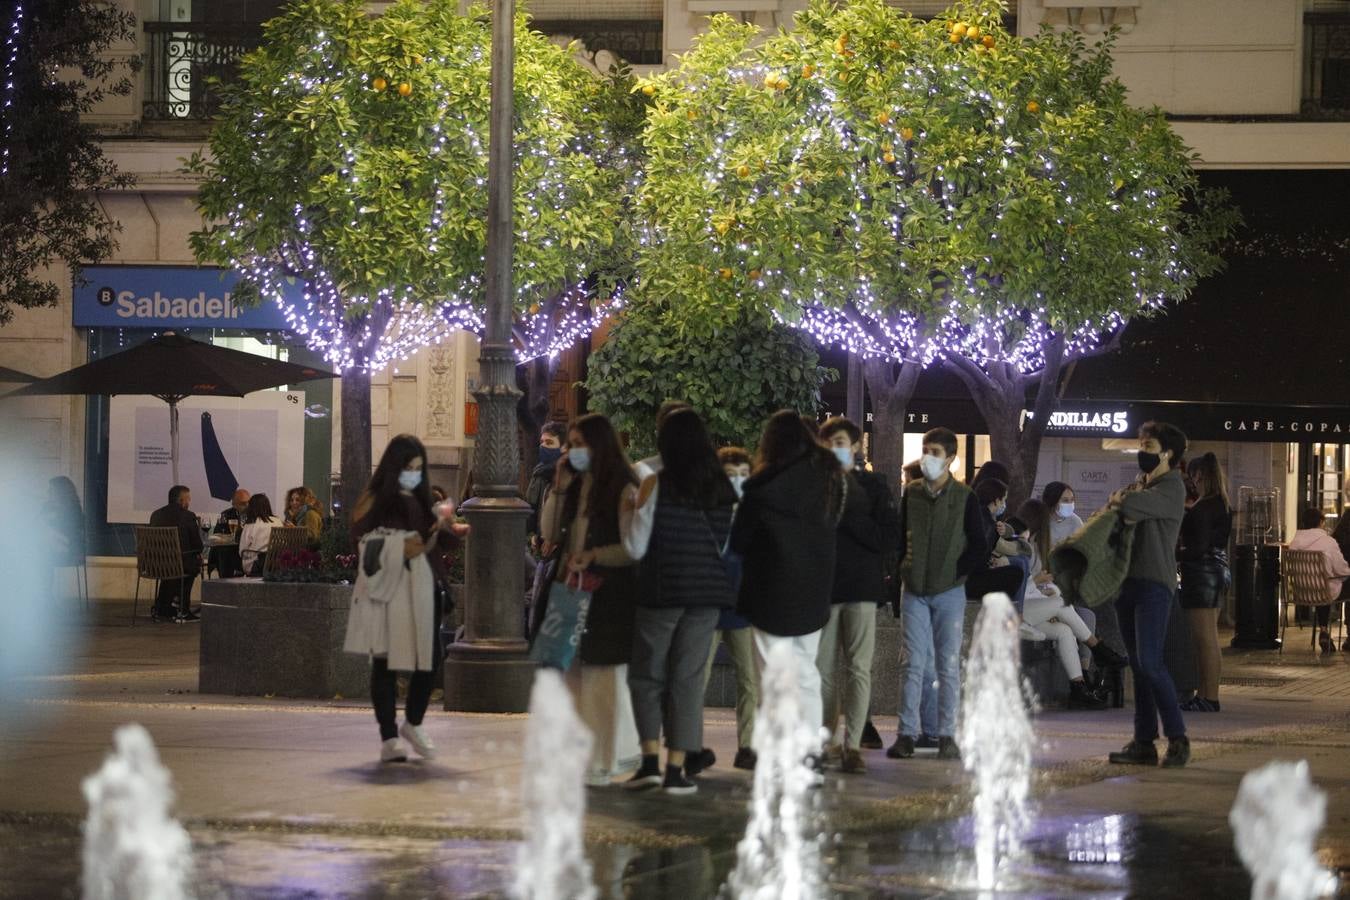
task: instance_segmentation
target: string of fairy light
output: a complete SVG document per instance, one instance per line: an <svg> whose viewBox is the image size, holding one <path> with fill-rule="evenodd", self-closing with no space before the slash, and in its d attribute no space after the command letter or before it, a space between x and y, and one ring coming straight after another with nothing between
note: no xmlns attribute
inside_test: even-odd
<svg viewBox="0 0 1350 900"><path fill-rule="evenodd" d="M342 228L328 209L316 216L297 203L289 211L295 239L282 247L264 246L259 234L265 215L235 191L216 240L234 266L283 311L289 327L339 371L355 368L379 369L406 358L423 346L440 343L459 330L484 332L483 255L478 266L437 284L432 302L418 285L394 285L363 291L341 286L333 271L348 271L325 258L326 227ZM587 236L567 213L591 191L582 189L602 175L601 158L624 169L624 152L603 127L582 138L567 119L567 111L550 109L541 97L527 98L528 124L516 132L516 165L527 158L541 167L521 188L525 211L519 216L514 277L517 310L517 357L521 361L558 354L595 329L621 298L598 299L586 285L590 265L585 253L547 252L563 246L588 248ZM423 147L400 147L440 166L429 191L429 209L423 230L427 260L445 266L444 243L458 237L472 211L450 203L446 192L481 193L486 184L487 150L472 115L472 103L458 103L454 92L435 77L429 88L439 100ZM272 93L297 101L332 87L365 89L369 75L346 70L347 53L336 47L325 31L317 30L294 71L280 81ZM380 166L378 151L351 134L341 134L336 154L339 183L344 186L348 228L363 228L362 218L377 210L374 201L362 194L364 170ZM261 164L267 141L261 112L255 112L247 129L253 163ZM480 48L463 61L437 58L435 64L485 68L485 57ZM299 302L290 302L282 288L296 279L304 285ZM446 182L459 172L454 162L475 173L471 185Z"/></svg>
<svg viewBox="0 0 1350 900"><path fill-rule="evenodd" d="M677 123L716 108L727 123L709 137L711 152L699 157L705 216L701 237L712 263L695 276L720 282L743 303L775 290L781 298L779 321L809 331L816 339L865 357L925 364L954 353L983 365L1004 361L1027 373L1044 367L1044 346L1061 335L1070 355L1092 351L1124 324L1127 315L1112 307L1078 322L1059 322L1042 289L1017 302L1007 285L987 274L996 270L994 255L1004 244L1002 207L988 224L962 216L961 201L979 186L970 188L971 173L1007 172L1027 134L1014 131L1010 106L979 83L977 70L961 59L932 66L899 56L894 78L903 90L855 95L824 78L833 59L808 37L796 37L797 58L775 46L772 65L749 63L718 78L696 73L682 80L666 79L661 98ZM1060 155L1074 151L1047 138L1033 158L1043 180L1056 186L1063 211L1056 224L1071 233L1076 187L1118 194L1126 183L1136 186L1118 197L1093 211L1103 216L1138 214L1154 226L1127 255L1132 264L1119 290L1144 310L1162 305L1170 287L1189 278L1154 185L1141 185L1141 175L1103 153L1088 185L1060 173ZM934 162L932 179L918 179L928 134L906 126L907 112L942 94L945 85L953 87L996 135L994 155L977 155L956 172ZM951 229L989 236L977 258L940 266L927 256L929 249L904 230L912 212L939 216ZM755 102L791 86L797 90L784 132L793 137L757 167L769 177L759 178L748 152L761 145ZM763 253L735 230L738 215L753 220L766 203L790 253ZM887 299L920 285L940 295L926 316L897 309ZM809 185L800 175L802 161L839 160L836 174ZM807 251L825 248L852 264L825 271L806 264ZM669 229L655 223L641 234L644 249L679 243ZM661 205L672 200L657 188L644 198L649 217L661 222ZM672 176L703 150L690 145L690 156L672 155L665 160ZM1076 264L1067 240L1053 254L1062 268ZM840 212L828 222L812 211L821 205ZM768 254L789 257L776 265L760 259ZM889 107L880 111L863 108L884 98ZM1070 128L1056 137L1067 145L1075 140ZM647 184L660 186L662 174L655 171ZM877 236L884 231L891 244L883 246Z"/></svg>
<svg viewBox="0 0 1350 900"><path fill-rule="evenodd" d="M13 9L13 16L6 32L4 58L3 133L3 145L0 149L0 178L8 176L10 163L14 113L13 106L16 89L15 74L25 13L23 3L16 0Z"/></svg>

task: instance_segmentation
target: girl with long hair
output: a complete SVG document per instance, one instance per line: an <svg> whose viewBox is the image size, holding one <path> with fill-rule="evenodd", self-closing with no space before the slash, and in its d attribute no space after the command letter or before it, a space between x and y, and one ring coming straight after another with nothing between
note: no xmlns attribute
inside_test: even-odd
<svg viewBox="0 0 1350 900"><path fill-rule="evenodd" d="M659 474L648 476L642 483L637 502L638 509L654 503L653 525L645 540L625 543L631 555L642 560L629 686L642 750L642 765L625 786L633 788L661 787L666 793L689 794L698 788L686 774L686 755L702 751L704 672L721 611L734 605L735 598L722 553L729 535L736 494L723 470L703 422L695 411L685 408L665 416L658 432L657 446L663 466ZM663 778L658 759L663 722L666 726L667 764Z"/></svg>
<svg viewBox="0 0 1350 900"><path fill-rule="evenodd" d="M1054 642L1058 656L1070 681L1069 708L1104 709L1107 704L1105 699L1087 684L1078 650L1079 640L1086 644L1099 665L1106 667L1123 667L1126 663L1125 658L1098 639L1075 609L1065 603L1047 566L1051 549L1051 510L1042 500L1028 499L1019 509L1016 517L1026 526L1025 538L1030 542L1032 549L1026 594L1023 605L1023 622L1044 633Z"/></svg>
<svg viewBox="0 0 1350 900"><path fill-rule="evenodd" d="M1179 600L1187 618L1197 667L1199 685L1195 696L1180 704L1183 711L1216 712L1220 710L1219 691L1221 656L1217 633L1218 613L1229 581L1227 551L1232 523L1232 514L1224 474L1215 453L1208 452L1188 462L1187 473L1195 485L1198 498L1186 511L1182 520L1178 555L1180 580Z"/></svg>
<svg viewBox="0 0 1350 900"><path fill-rule="evenodd" d="M407 760L406 740L418 754L429 759L435 755L434 743L421 727L440 663L441 647L437 633L442 616L444 571L441 559L469 529L439 516L433 504L426 472L426 451L420 439L406 433L392 438L353 512L351 535L361 548L358 579L345 647L349 652L368 653L372 660L371 697L381 736L381 762L399 762ZM408 585L408 589L380 602L362 596L361 574L371 576L401 567L407 572L398 583ZM410 672L403 726L396 725L397 678L396 671ZM360 543L362 538L378 528L387 535L384 543L377 546Z"/></svg>
<svg viewBox="0 0 1350 900"><path fill-rule="evenodd" d="M294 527L305 527L309 533L310 543L317 545L320 539L323 525L323 514L316 496L307 486L299 486L287 490L285 517L287 524Z"/></svg>
<svg viewBox="0 0 1350 900"><path fill-rule="evenodd" d="M786 644L796 660L799 706L803 720L814 731L820 730L823 714L820 675L816 663L822 630L829 620L836 555L836 529L845 503L845 473L834 453L821 444L793 410L782 410L768 419L760 440L754 473L745 484L731 534L730 547L743 558L738 611L752 623L757 662L760 672L774 647Z"/></svg>
<svg viewBox="0 0 1350 900"><path fill-rule="evenodd" d="M243 571L249 575L259 575L270 540L272 528L284 525L283 521L274 515L268 496L264 492L251 495L246 507L239 535L239 550Z"/></svg>
<svg viewBox="0 0 1350 900"><path fill-rule="evenodd" d="M627 677L632 652L637 576L634 561L622 547L621 511L636 504L637 479L608 418L592 413L577 419L568 430L568 453L559 463L554 488L546 497L539 521L546 555L556 548L562 552L555 581L588 571L602 581L592 594L576 663L566 673L568 685L577 698L578 714L595 737L587 778L588 785L601 786L637 768L640 756ZM535 629L542 620L542 608L534 612Z"/></svg>

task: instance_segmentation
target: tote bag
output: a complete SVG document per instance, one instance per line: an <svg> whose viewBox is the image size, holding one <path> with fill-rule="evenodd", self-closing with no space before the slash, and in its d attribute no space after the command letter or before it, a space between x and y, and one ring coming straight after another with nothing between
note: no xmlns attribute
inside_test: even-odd
<svg viewBox="0 0 1350 900"><path fill-rule="evenodd" d="M599 586L600 578L587 574L579 576L569 575L565 582L554 581L549 588L547 607L530 649L530 659L540 665L564 671L570 668L578 650L585 628L593 591Z"/></svg>

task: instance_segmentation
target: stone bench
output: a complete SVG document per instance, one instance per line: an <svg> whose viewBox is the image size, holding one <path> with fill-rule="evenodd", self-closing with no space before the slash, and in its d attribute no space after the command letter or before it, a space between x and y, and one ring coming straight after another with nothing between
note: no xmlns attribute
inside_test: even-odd
<svg viewBox="0 0 1350 900"><path fill-rule="evenodd" d="M201 630L198 691L202 693L318 698L366 696L369 689L369 665L366 659L342 651L352 591L351 585L265 582L258 578L208 579L202 583Z"/></svg>

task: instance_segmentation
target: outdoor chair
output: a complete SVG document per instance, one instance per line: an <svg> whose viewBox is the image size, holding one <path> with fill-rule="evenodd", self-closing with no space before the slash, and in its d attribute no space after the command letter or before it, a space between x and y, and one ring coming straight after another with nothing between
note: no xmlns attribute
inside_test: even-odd
<svg viewBox="0 0 1350 900"><path fill-rule="evenodd" d="M1281 561L1286 613L1289 607L1308 607L1312 609L1332 606L1336 600L1331 591L1328 579L1324 555L1321 551L1301 550L1285 550ZM1282 652L1288 614L1281 616L1281 648ZM1311 630L1311 642L1315 651L1317 645L1318 629L1314 626ZM1344 624L1344 603L1342 603L1342 622L1338 629L1338 642L1343 634Z"/></svg>
<svg viewBox="0 0 1350 900"><path fill-rule="evenodd" d="M155 527L136 525L135 530L137 576L135 596L133 604L132 625L134 626L138 608L141 580L155 580L157 592L162 581L168 579L178 579L180 603L186 604L185 591L187 574L184 570L184 560L179 539L179 530L175 527Z"/></svg>
<svg viewBox="0 0 1350 900"><path fill-rule="evenodd" d="M283 553L302 551L308 548L309 536L308 529L302 527L278 526L272 528L270 534L264 562L263 572L264 576L278 570L280 566L280 558Z"/></svg>

